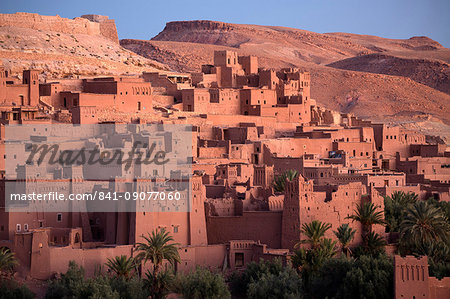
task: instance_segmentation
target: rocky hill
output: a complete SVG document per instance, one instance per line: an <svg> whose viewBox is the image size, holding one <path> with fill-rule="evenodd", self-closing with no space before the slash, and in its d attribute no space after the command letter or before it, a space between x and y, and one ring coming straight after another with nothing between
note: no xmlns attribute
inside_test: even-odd
<svg viewBox="0 0 450 299"><path fill-rule="evenodd" d="M313 98L326 107L356 114L369 119L430 121L444 126L444 130L450 130L447 126L441 123L450 124L449 66L450 50L426 37L414 37L402 40L343 33L329 33L323 34L297 29L282 27L233 24L210 21L182 21L167 23L163 31L149 41L122 39L120 45L141 55L168 65L172 69L180 71L199 71L201 64L212 62L212 55L215 49L228 49L236 51L241 55L258 55L261 67L298 67L312 72L311 94Z"/></svg>
<svg viewBox="0 0 450 299"><path fill-rule="evenodd" d="M446 93L450 95L450 65L444 61L425 59L405 58L382 54L370 54L368 55L358 56L338 61L327 65L335 68L383 74L408 77L415 81Z"/></svg>
<svg viewBox="0 0 450 299"><path fill-rule="evenodd" d="M55 16L41 16L36 14L22 13L14 14L0 14L0 58L4 66L14 74L20 74L22 69L31 67L43 70L43 77L54 77L78 75L114 74L137 73L147 70L153 70L166 69L167 67L150 59L138 55L120 46L114 21L105 16L89 15L71 20Z"/></svg>

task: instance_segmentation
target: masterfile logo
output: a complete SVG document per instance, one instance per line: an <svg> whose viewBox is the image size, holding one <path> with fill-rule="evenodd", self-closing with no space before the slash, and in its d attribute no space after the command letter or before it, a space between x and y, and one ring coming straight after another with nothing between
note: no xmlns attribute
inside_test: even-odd
<svg viewBox="0 0 450 299"><path fill-rule="evenodd" d="M191 125L157 124L113 124L63 125L10 125L5 127L5 206L9 212L149 212L181 212L190 210L191 189L192 129Z"/></svg>

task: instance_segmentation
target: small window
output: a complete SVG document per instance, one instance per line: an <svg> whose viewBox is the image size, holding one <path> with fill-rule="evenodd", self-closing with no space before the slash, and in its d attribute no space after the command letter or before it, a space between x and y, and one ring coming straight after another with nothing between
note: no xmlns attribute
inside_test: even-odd
<svg viewBox="0 0 450 299"><path fill-rule="evenodd" d="M27 232L29 228L28 225L29 224L24 224L24 231Z"/></svg>
<svg viewBox="0 0 450 299"><path fill-rule="evenodd" d="M43 221L39 221L39 227L42 228L43 226Z"/></svg>
<svg viewBox="0 0 450 299"><path fill-rule="evenodd" d="M57 221L60 222L62 221L62 213L58 213L57 216Z"/></svg>
<svg viewBox="0 0 450 299"><path fill-rule="evenodd" d="M174 233L178 233L179 226L178 228L178 226L174 226L173 231Z"/></svg>
<svg viewBox="0 0 450 299"><path fill-rule="evenodd" d="M21 224L17 224L16 227L16 231L19 232L21 231Z"/></svg>
<svg viewBox="0 0 450 299"><path fill-rule="evenodd" d="M235 253L235 267L243 267L244 265L244 253Z"/></svg>

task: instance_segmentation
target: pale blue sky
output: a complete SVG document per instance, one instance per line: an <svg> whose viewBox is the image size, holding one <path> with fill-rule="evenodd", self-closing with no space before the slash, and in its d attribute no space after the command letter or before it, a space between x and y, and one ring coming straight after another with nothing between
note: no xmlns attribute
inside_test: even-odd
<svg viewBox="0 0 450 299"><path fill-rule="evenodd" d="M220 1L184 0L145 1L131 0L120 1L104 0L75 0L71 1L61 0L15 0L11 1L1 0L0 12L4 13L25 12L33 12L45 15L59 15L63 17L72 18L85 14L98 14L107 15L115 20L118 28L119 38L126 38L149 39L157 34L163 29L166 22L178 20L194 20L203 19L237 23L286 26L308 30L321 33L328 32L345 32L375 35L391 38L408 38L414 36L427 36L439 42L445 46L450 48L450 0L380 0L376 1L358 0L311 0L307 1L297 0L260 1L230 0Z"/></svg>

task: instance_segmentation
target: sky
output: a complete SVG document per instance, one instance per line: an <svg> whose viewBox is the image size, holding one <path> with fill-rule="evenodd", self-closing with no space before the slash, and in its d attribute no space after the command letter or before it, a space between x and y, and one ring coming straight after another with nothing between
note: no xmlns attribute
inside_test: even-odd
<svg viewBox="0 0 450 299"><path fill-rule="evenodd" d="M112 0L77 0L73 1L59 0L15 0L11 1L0 0L0 13L31 12L46 15L60 15L61 17L72 18L86 14L95 14L106 15L115 20L120 40L124 38L141 39L149 39L163 30L166 22L185 20L212 20L233 23L266 25L292 27L321 33L332 32L344 32L361 34L376 35L381 37L406 39L415 36L428 36L450 49L450 0L380 0L376 1L358 0L295 0L255 1L237 0L214 1L186 0L182 1L176 0L147 1L129 0L116 1Z"/></svg>

